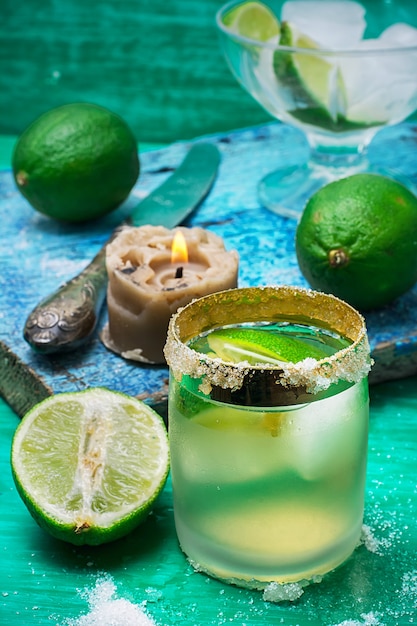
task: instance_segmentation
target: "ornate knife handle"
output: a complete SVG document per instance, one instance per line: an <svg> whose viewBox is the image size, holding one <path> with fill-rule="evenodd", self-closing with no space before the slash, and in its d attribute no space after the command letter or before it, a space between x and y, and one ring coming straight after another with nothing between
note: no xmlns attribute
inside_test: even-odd
<svg viewBox="0 0 417 626"><path fill-rule="evenodd" d="M55 292L40 302L32 311L26 321L23 333L24 338L36 352L47 354L74 349L86 340L93 332L96 326L101 308L105 298L107 286L107 275L105 263L106 245L104 245L88 266L79 274L64 284Z"/></svg>

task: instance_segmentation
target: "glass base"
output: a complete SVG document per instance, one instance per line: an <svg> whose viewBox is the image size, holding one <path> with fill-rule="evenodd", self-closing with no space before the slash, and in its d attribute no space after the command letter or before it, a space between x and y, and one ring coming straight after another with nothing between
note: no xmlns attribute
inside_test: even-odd
<svg viewBox="0 0 417 626"><path fill-rule="evenodd" d="M313 161L301 163L278 169L266 175L258 185L258 198L262 206L279 215L296 220L300 219L305 206L310 197L322 187L331 182L354 174L366 172L383 175L394 179L408 187L415 194L416 189L410 180L399 171L370 163L367 159L362 159L346 166L334 167L318 164Z"/></svg>
<svg viewBox="0 0 417 626"><path fill-rule="evenodd" d="M343 565L352 556L359 545L362 532L361 525L352 531L349 537L349 541L342 542L327 553L326 557L307 568L292 574L287 573L279 573L279 561L275 562L275 571L263 574L258 573L262 568L257 561L253 566L255 572L250 574L242 574L224 567L220 552L215 546L209 545L208 550L204 550L204 540L200 537L190 546L192 550L188 550L187 541L185 546L180 542L180 548L195 571L234 586L261 591L275 583L282 588L288 587L293 589L296 584L300 589L311 584L321 582L325 576L330 574ZM176 520L177 536L182 537L183 530ZM189 532L186 532L188 544L190 540Z"/></svg>

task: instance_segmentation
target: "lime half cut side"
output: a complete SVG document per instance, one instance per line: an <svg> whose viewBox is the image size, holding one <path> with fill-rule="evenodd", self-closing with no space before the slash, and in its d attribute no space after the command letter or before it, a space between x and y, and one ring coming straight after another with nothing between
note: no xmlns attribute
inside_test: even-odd
<svg viewBox="0 0 417 626"><path fill-rule="evenodd" d="M305 342L298 338L285 335L276 334L263 330L248 328L216 329L207 336L207 342L214 355L225 361L234 363L247 362L251 364L264 363L279 365L285 362L298 362L308 358L322 359L326 354L319 349Z"/></svg>
<svg viewBox="0 0 417 626"><path fill-rule="evenodd" d="M223 18L223 23L232 33L258 41L267 41L279 35L280 29L280 25L278 20L272 11L263 3L253 1L249 1L241 4L227 12Z"/></svg>
<svg viewBox="0 0 417 626"><path fill-rule="evenodd" d="M127 534L146 518L165 483L169 469L169 451L167 430L162 419L152 408L135 398L103 388L93 388L83 391L53 395L35 406L24 416L15 433L12 445L11 462L13 475L18 492L32 515L39 525L57 538L77 545L84 544L96 545L114 540Z"/></svg>

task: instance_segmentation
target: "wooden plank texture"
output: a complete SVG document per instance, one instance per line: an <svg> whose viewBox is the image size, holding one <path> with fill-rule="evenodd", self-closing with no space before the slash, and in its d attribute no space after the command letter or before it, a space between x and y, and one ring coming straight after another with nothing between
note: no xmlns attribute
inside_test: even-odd
<svg viewBox="0 0 417 626"><path fill-rule="evenodd" d="M113 227L127 215L132 202L145 195L164 180L170 171L180 163L190 143L178 142L164 149L142 154L142 175L127 203L111 215L91 224L72 226L60 224L36 213L15 189L10 171L0 173L0 211L2 226L0 253L2 268L0 275L0 392L20 416L39 398L51 393L102 385L144 398L164 413L168 370L163 366L149 367L125 361L104 348L97 334L86 347L69 354L49 356L35 354L21 337L26 316L40 300L84 268L107 238ZM259 205L256 196L256 182L271 169L271 164L305 153L307 148L303 136L298 131L279 124L270 124L234 132L210 136L206 139L217 144L222 154L219 176L211 193L190 219L188 224L204 226L223 237L228 249L236 249L240 256L239 282L240 286L275 284L306 285L297 265L294 248L295 222L271 213ZM372 383L417 373L417 286L391 305L366 316L373 354L376 362L371 377ZM374 161L389 168L400 162L403 172L416 182L416 126L404 124L381 132L374 141L371 152ZM107 313L104 309L100 325L105 323Z"/></svg>
<svg viewBox="0 0 417 626"><path fill-rule="evenodd" d="M37 116L50 108L72 101L89 101L106 106L123 116L135 132L139 142L167 142L259 123L271 119L238 84L232 75L221 52L215 25L215 14L222 4L222 0L174 0L105 0L74 0L70 2L37 0L18 3L6 0L2 4L0 32L0 133L17 135Z"/></svg>
<svg viewBox="0 0 417 626"><path fill-rule="evenodd" d="M107 626L111 624L137 626L138 620L122 620L123 603L143 607L158 626L356 626L402 626L415 623L417 584L415 555L417 551L416 504L417 491L415 469L417 462L416 377L371 387L371 411L364 525L364 542L342 567L330 574L321 583L308 586L298 601L277 604L264 601L260 592L230 586L194 571L180 550L175 533L171 484L169 480L149 519L128 536L116 542L96 547L72 546L49 537L32 519L16 491L10 471L10 442L19 420L13 413L0 405L0 552L0 625L5 626ZM101 596L100 609L107 599L107 613L99 618L88 603L98 582L101 593L104 579L114 585L114 597ZM119 620L115 622L115 609Z"/></svg>

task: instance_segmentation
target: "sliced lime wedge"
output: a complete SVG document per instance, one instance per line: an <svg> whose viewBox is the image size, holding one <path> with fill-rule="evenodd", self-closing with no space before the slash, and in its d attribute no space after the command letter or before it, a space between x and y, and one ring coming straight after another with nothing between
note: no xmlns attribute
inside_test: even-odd
<svg viewBox="0 0 417 626"><path fill-rule="evenodd" d="M233 33L258 41L267 41L272 38L278 36L280 29L279 21L271 10L261 2L250 1L241 4L226 13L223 19L224 25Z"/></svg>
<svg viewBox="0 0 417 626"><path fill-rule="evenodd" d="M276 51L274 55L274 71L281 84L291 90L293 101L303 103L302 109L322 109L324 114L332 120L344 115L346 108L346 92L342 76L337 66L326 58L314 52L319 50L319 45L310 38L302 33L292 24L284 21L281 26L279 45L304 49L306 53L300 52Z"/></svg>
<svg viewBox="0 0 417 626"><path fill-rule="evenodd" d="M13 476L19 493L30 512L40 526L59 539L75 544L89 544L96 545L116 539L128 533L146 518L165 483L169 468L169 451L167 431L161 417L147 405L132 397L105 389L93 388L84 391L56 394L39 403L27 413L19 425L13 439L11 460Z"/></svg>
<svg viewBox="0 0 417 626"><path fill-rule="evenodd" d="M281 364L285 362L298 362L308 357L322 359L326 354L318 348L296 337L272 333L264 330L249 328L218 329L212 332L206 337L210 348L218 357L225 361L235 363L246 361L251 364L262 363Z"/></svg>

